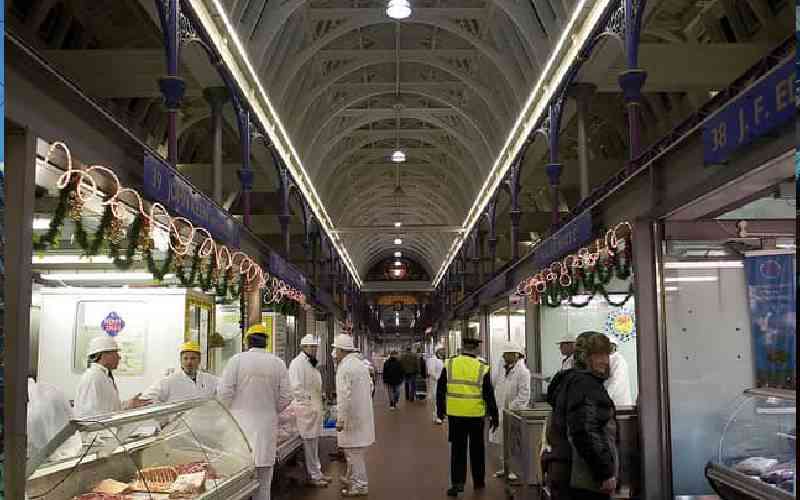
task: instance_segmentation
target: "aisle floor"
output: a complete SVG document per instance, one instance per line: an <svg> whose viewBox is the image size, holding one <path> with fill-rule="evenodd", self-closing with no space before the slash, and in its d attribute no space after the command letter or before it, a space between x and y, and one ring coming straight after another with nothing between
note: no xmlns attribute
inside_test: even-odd
<svg viewBox="0 0 800 500"><path fill-rule="evenodd" d="M375 395L375 414L376 442L368 451L369 498L379 500L421 500L446 499L449 470L449 454L446 425L433 425L432 420L432 409L427 401L418 401L411 403L402 400L398 410L390 411L385 387L379 387ZM458 499L504 499L504 482L493 475L496 470L495 448L487 445L487 488L482 491L473 491L469 469L465 492ZM341 498L338 477L344 473L344 464L338 461L331 463L327 455L327 446L322 460L324 471L336 479L327 489L304 488L293 492L292 499L325 500Z"/></svg>

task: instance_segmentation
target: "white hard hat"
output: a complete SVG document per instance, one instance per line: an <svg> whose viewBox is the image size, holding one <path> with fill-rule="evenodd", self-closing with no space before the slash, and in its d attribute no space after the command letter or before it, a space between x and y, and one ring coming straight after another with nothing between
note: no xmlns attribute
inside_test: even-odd
<svg viewBox="0 0 800 500"><path fill-rule="evenodd" d="M502 348L501 354L503 354L511 352L520 354L525 355L524 351L517 343L513 342L506 342Z"/></svg>
<svg viewBox="0 0 800 500"><path fill-rule="evenodd" d="M619 344L619 342L615 335L606 334L606 336L610 342L610 343L615 345L618 346Z"/></svg>
<svg viewBox="0 0 800 500"><path fill-rule="evenodd" d="M357 351L358 349L354 345L352 336L345 334L341 334L336 336L332 347L335 348L347 351Z"/></svg>
<svg viewBox="0 0 800 500"><path fill-rule="evenodd" d="M91 339L87 353L88 356L104 352L119 351L120 348L117 342L109 336L103 335Z"/></svg>
<svg viewBox="0 0 800 500"><path fill-rule="evenodd" d="M302 338L300 342L300 346L319 346L320 343L318 338L313 336L314 335L307 334Z"/></svg>
<svg viewBox="0 0 800 500"><path fill-rule="evenodd" d="M556 344L569 343L575 343L576 341L576 336L573 334L565 334L562 338L557 341Z"/></svg>

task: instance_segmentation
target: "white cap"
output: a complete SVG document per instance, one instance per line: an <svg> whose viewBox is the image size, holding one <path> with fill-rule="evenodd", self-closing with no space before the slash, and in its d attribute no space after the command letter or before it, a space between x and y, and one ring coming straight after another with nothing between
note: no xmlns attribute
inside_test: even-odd
<svg viewBox="0 0 800 500"><path fill-rule="evenodd" d="M116 351L120 350L118 343L111 337L105 335L96 337L90 340L87 356L90 356L98 353Z"/></svg>
<svg viewBox="0 0 800 500"><path fill-rule="evenodd" d="M319 346L320 343L318 338L314 337L313 335L307 334L302 338L300 342L300 346Z"/></svg>
<svg viewBox="0 0 800 500"><path fill-rule="evenodd" d="M519 345L514 342L506 342L502 348L501 354L503 354L511 352L520 354L525 355L524 351Z"/></svg>
<svg viewBox="0 0 800 500"><path fill-rule="evenodd" d="M563 337L556 342L557 345L563 343L575 343L576 341L576 336L573 334L565 334Z"/></svg>
<svg viewBox="0 0 800 500"><path fill-rule="evenodd" d="M611 344L613 344L617 346L619 346L619 342L615 335L606 334L606 336L609 340Z"/></svg>
<svg viewBox="0 0 800 500"><path fill-rule="evenodd" d="M441 350L446 350L445 346L441 344L437 344L435 347L434 352Z"/></svg>
<svg viewBox="0 0 800 500"><path fill-rule="evenodd" d="M335 348L347 351L357 351L358 349L354 346L353 339L352 335L341 334L336 336L332 347Z"/></svg>

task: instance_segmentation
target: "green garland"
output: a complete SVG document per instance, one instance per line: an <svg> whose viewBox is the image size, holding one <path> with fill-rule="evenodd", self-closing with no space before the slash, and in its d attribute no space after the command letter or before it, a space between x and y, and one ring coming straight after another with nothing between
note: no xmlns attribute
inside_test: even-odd
<svg viewBox="0 0 800 500"><path fill-rule="evenodd" d="M76 192L77 182L71 180L64 189L61 190L59 196L59 202L53 217L50 222L48 230L44 235L34 242L33 246L35 251L44 251L53 245L60 235L64 220L66 216L71 196Z"/></svg>
<svg viewBox="0 0 800 500"><path fill-rule="evenodd" d="M174 252L170 246L166 257L160 266L152 256L152 250L148 248L144 249L143 252L148 269L153 275L156 280L162 281L164 277L169 271L172 266L174 256Z"/></svg>
<svg viewBox="0 0 800 500"><path fill-rule="evenodd" d="M541 303L548 307L560 307L565 300L570 306L580 308L588 306L599 293L609 304L616 307L620 307L627 303L634 293L633 284L629 285L626 295L621 301L613 301L606 287L614 277L623 281L629 279L632 274L632 266L631 241L627 238L624 251L605 258L590 269L578 268L570 273L570 285L564 285L560 283L559 276L552 282L548 282L545 290L541 295ZM578 295L585 295L589 297L583 302L576 302L575 297Z"/></svg>
<svg viewBox="0 0 800 500"><path fill-rule="evenodd" d="M136 251L139 246L139 241L142 230L144 226L144 217L139 213L135 218L129 230L127 237L128 244L125 250L125 255L121 257L121 245L116 242L111 242L109 246L109 255L113 260L116 267L123 270L127 270L131 268L134 262L134 256Z"/></svg>

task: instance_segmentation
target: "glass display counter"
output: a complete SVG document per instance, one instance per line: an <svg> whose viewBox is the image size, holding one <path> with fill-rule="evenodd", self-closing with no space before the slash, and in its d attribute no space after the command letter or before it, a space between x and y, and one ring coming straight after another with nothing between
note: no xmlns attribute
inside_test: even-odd
<svg viewBox="0 0 800 500"><path fill-rule="evenodd" d="M218 401L212 399L175 402L71 421L51 442L28 461L26 490L28 499L124 500L182 498L214 500L247 498L258 487L251 449L244 435L232 416ZM65 450L65 444L73 440L78 432L83 445Z"/></svg>
<svg viewBox="0 0 800 500"><path fill-rule="evenodd" d="M748 389L738 400L723 429L716 458L707 464L705 474L713 489L724 499L796 499L796 392L787 390L767 389Z"/></svg>

